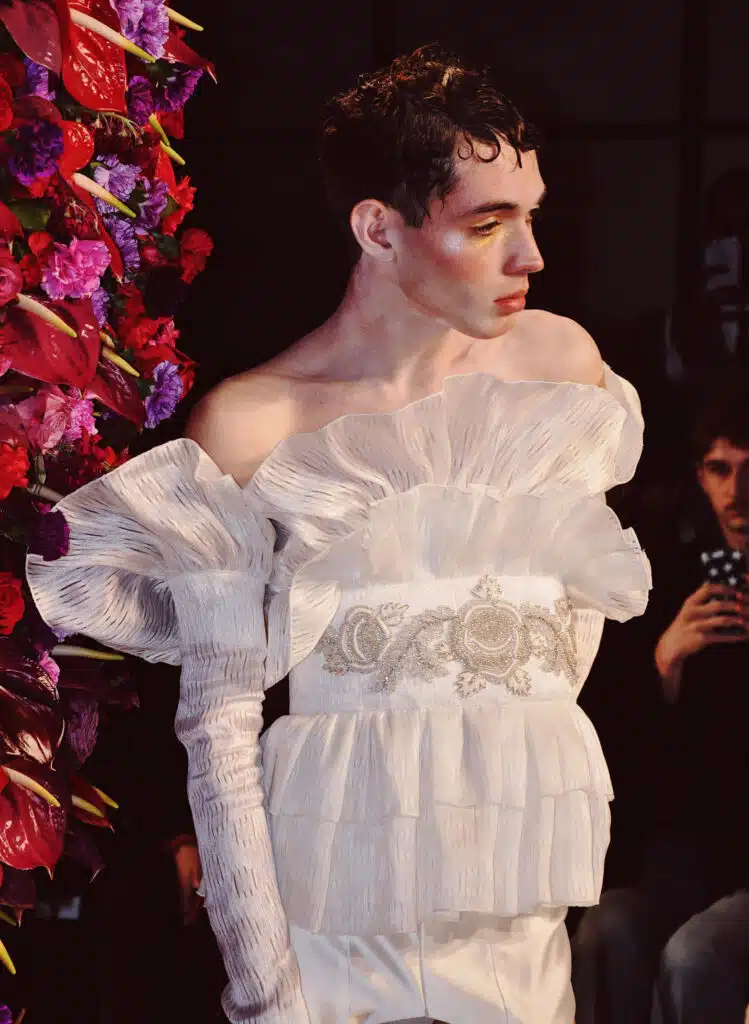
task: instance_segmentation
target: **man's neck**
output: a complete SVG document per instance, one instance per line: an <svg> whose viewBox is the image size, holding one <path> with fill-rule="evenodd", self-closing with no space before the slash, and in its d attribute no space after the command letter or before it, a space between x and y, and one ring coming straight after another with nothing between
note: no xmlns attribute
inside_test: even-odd
<svg viewBox="0 0 749 1024"><path fill-rule="evenodd" d="M453 329L416 307L405 295L393 277L390 265L383 266L362 258L354 269L340 307L319 331L320 341L327 350L326 365L328 372L338 379L369 380L405 392L438 382L456 368L468 363L478 341Z"/></svg>

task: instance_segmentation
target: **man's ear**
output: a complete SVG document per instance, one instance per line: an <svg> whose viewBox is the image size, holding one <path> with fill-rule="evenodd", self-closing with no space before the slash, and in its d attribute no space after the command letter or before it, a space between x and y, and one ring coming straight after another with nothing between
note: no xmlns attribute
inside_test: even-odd
<svg viewBox="0 0 749 1024"><path fill-rule="evenodd" d="M351 229L362 251L381 262L391 262L394 257L394 251L390 236L393 226L393 217L397 216L396 212L378 200L367 199L360 202L353 208L350 218Z"/></svg>

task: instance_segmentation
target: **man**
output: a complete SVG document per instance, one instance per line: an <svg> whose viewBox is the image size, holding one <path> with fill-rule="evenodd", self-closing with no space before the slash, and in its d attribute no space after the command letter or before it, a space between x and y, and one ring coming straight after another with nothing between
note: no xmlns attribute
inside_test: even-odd
<svg viewBox="0 0 749 1024"><path fill-rule="evenodd" d="M578 1024L630 1024L648 1019L655 979L658 1009L667 1024L741 1024L749 998L749 875L745 831L749 802L749 747L744 729L749 718L749 600L741 558L749 549L749 385L741 383L724 388L720 401L707 407L694 430L693 457L700 501L691 518L696 524L689 542L679 543L676 515L671 520L672 544L654 560L654 591L647 613L638 622L608 627L597 664L582 701L599 732L614 781L613 826L606 885L600 905L585 913L572 945Z"/></svg>
<svg viewBox="0 0 749 1024"><path fill-rule="evenodd" d="M332 201L357 245L357 261L341 305L328 321L272 361L220 384L196 409L183 440L145 454L99 488L65 500L73 553L94 560L96 516L111 514L102 559L110 602L81 611L94 586L75 560L30 564L30 584L49 622L82 628L117 648L184 665L177 731L188 751L190 798L204 873L207 909L223 952L229 983L223 1004L231 1020L245 1024L375 1024L425 1016L460 1024L569 1024L574 1016L565 917L568 903L596 901L608 831L608 782L599 749L574 700L597 647L603 615L638 615L646 603L649 575L645 558L612 520L600 494L634 472L643 437L634 389L606 370L591 336L574 322L525 307L530 278L544 266L533 236L533 219L544 193L533 134L488 78L432 47L396 60L329 104L321 156ZM304 218L304 197L292 195L278 218L298 257L279 302L317 250ZM275 723L258 749L263 692L289 672L292 712ZM553 543L560 516L569 528ZM112 562L137 546L124 567Z"/></svg>

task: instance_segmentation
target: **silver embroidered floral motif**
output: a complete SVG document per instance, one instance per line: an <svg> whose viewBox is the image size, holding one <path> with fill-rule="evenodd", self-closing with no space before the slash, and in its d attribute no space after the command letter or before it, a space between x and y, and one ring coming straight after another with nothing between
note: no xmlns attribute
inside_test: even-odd
<svg viewBox="0 0 749 1024"><path fill-rule="evenodd" d="M429 682L448 674L448 665L456 662L462 667L455 684L459 696L468 697L491 685L501 685L514 694L525 696L531 692L531 680L526 668L532 657L541 660L543 670L564 677L573 686L576 680L576 647L569 600L557 599L553 611L529 603L515 604L503 599L500 582L487 574L472 588L472 598L456 611L445 605L407 617L408 605L388 603L377 608L358 606L347 611L340 627L328 627L316 648L324 654L324 669L335 674L359 673L373 675L377 689L392 693L401 681L417 679Z"/></svg>

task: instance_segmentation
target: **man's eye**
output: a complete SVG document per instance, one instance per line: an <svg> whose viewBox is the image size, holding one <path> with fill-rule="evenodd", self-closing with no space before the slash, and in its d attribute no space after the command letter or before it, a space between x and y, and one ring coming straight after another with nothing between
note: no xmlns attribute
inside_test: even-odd
<svg viewBox="0 0 749 1024"><path fill-rule="evenodd" d="M494 221L481 225L473 227L474 232L480 235L490 235L499 225L499 221Z"/></svg>

